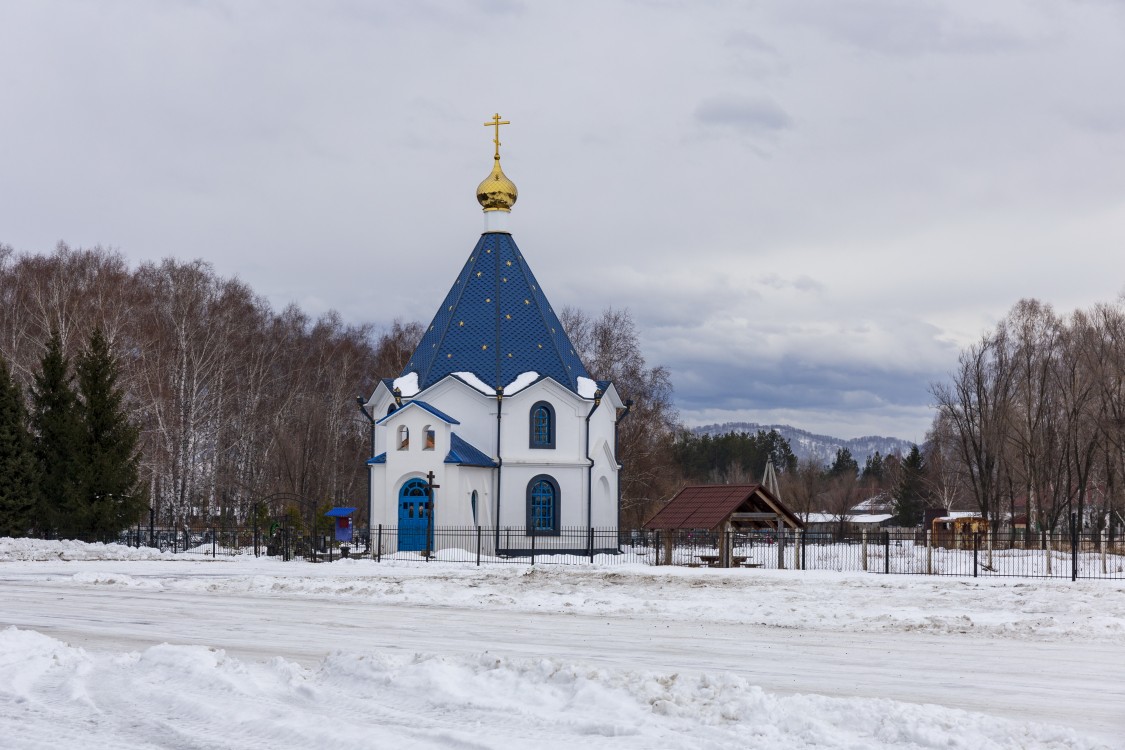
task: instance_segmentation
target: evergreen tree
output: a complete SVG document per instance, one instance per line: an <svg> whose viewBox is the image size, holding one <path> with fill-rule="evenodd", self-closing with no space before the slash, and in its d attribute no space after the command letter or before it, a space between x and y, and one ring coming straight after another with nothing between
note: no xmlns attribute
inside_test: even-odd
<svg viewBox="0 0 1125 750"><path fill-rule="evenodd" d="M878 450L872 455L868 456L863 469L861 478L864 480L869 480L877 483L881 483L884 477L885 470L883 457Z"/></svg>
<svg viewBox="0 0 1125 750"><path fill-rule="evenodd" d="M828 476L834 478L847 475L853 477L858 476L859 468L857 461L853 457L849 449L845 447L837 450L835 458L828 470Z"/></svg>
<svg viewBox="0 0 1125 750"><path fill-rule="evenodd" d="M138 430L130 424L123 409L123 393L117 385L118 368L101 328L94 328L87 348L78 358L76 366L80 403L79 408L84 429L83 458L86 468L82 493L85 508L84 521L89 532L102 537L117 533L136 519L146 503L138 494Z"/></svg>
<svg viewBox="0 0 1125 750"><path fill-rule="evenodd" d="M27 413L18 384L12 380L6 360L0 356L0 536L22 536L30 530L33 519L38 482L32 439L27 427Z"/></svg>
<svg viewBox="0 0 1125 750"><path fill-rule="evenodd" d="M894 513L898 524L904 526L918 526L922 522L926 496L925 483L925 461L917 445L914 445L902 462L899 480L892 492Z"/></svg>
<svg viewBox="0 0 1125 750"><path fill-rule="evenodd" d="M35 376L32 390L33 402L32 426L35 436L35 457L40 478L36 522L40 532L67 538L77 537L83 529L83 511L81 499L84 471L82 452L84 432L69 371L69 362L62 350L61 338L57 330L53 330L47 344L47 350L41 361L40 372Z"/></svg>

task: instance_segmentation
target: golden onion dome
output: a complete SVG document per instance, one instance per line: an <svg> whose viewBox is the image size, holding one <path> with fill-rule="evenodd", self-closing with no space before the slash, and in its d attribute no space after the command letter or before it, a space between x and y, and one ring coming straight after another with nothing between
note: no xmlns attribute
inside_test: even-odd
<svg viewBox="0 0 1125 750"><path fill-rule="evenodd" d="M484 126L494 128L494 137L493 141L495 146L494 165L490 175L477 186L477 199L485 211L509 211L518 198L518 192L516 186L503 172L500 165L500 126L510 124L497 113Z"/></svg>
<svg viewBox="0 0 1125 750"><path fill-rule="evenodd" d="M478 185L476 195L478 201L485 211L509 211L518 198L518 191L515 185L504 173L501 168L499 156L496 155L491 173Z"/></svg>

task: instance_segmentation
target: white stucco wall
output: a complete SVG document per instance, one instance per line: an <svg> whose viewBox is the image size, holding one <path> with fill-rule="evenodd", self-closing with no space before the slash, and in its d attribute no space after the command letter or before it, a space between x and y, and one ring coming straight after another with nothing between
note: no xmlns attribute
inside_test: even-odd
<svg viewBox="0 0 1125 750"><path fill-rule="evenodd" d="M496 400L451 377L414 396L460 422L451 426L420 407L402 408L376 428L376 453L386 451L386 464L372 465L371 523L397 525L398 492L404 482L432 471L440 487L435 498L435 524L439 526L473 526L470 497L474 489L478 494L477 524L486 527L510 527L523 533L527 519L527 489L533 478L544 473L553 478L560 488L560 527L614 529L618 526L618 469L614 455L615 410L620 404L615 391L604 396L600 408L550 379L542 380L503 400L499 451L502 458L500 515L495 517L497 470L479 467L462 467L444 463L453 432L487 455L496 458ZM543 449L530 447L530 411L539 400L551 404L555 415L555 448ZM394 397L381 383L367 405L377 420L384 416ZM407 451L397 450L396 432L403 424L410 430L411 441ZM428 424L435 429L436 443L434 451L422 451L423 431ZM542 536L537 541L541 550L561 543ZM588 414L590 457L586 455ZM573 548L573 537L566 543Z"/></svg>

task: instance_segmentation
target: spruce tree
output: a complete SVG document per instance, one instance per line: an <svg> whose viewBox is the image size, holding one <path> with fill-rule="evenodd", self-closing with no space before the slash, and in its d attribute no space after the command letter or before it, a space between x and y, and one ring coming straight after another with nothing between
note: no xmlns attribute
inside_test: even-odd
<svg viewBox="0 0 1125 750"><path fill-rule="evenodd" d="M0 356L0 536L22 536L28 533L32 525L38 489L38 480L32 441L27 422L27 413L18 384L12 380L6 360Z"/></svg>
<svg viewBox="0 0 1125 750"><path fill-rule="evenodd" d="M892 492L894 510L897 523L903 526L919 526L923 519L926 498L925 475L925 460L916 444L902 461L900 478Z"/></svg>
<svg viewBox="0 0 1125 750"><path fill-rule="evenodd" d="M75 539L85 527L81 495L84 478L84 466L81 456L84 433L71 380L69 362L62 350L61 338L57 330L53 330L47 344L47 350L41 362L40 372L35 376L32 390L33 402L32 425L35 436L35 457L40 478L36 524L41 533Z"/></svg>
<svg viewBox="0 0 1125 750"><path fill-rule="evenodd" d="M85 521L89 531L101 537L116 534L135 520L146 503L138 494L138 431L129 421L123 409L123 393L117 385L118 367L100 327L92 332L87 348L78 358L76 366L82 423L84 429L83 456L85 468L82 494L86 510Z"/></svg>

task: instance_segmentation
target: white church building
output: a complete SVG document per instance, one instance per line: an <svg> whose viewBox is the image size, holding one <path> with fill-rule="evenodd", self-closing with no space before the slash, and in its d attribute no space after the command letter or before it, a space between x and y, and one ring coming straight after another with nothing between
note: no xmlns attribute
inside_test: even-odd
<svg viewBox="0 0 1125 750"><path fill-rule="evenodd" d="M442 533L442 529L482 527L485 553L521 555L530 550L589 553L595 529L598 547L616 546L619 506L619 466L616 456L616 424L629 410L610 381L592 381L506 223L518 192L500 168L499 126L506 123L497 115L487 125L496 129L493 170L476 191L484 211L485 228L400 377L382 380L363 406L373 420L373 457L367 461L370 474L369 516L374 546L378 528L381 552L441 549L464 541Z"/></svg>

